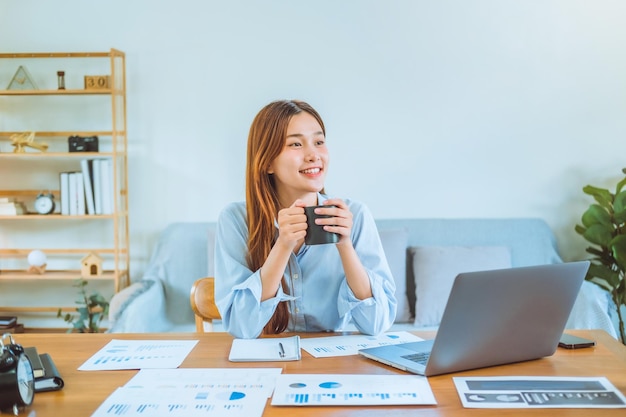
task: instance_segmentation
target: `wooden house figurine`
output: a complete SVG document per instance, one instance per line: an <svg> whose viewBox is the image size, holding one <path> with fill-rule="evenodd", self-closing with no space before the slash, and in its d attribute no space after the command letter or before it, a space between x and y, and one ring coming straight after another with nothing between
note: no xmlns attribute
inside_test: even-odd
<svg viewBox="0 0 626 417"><path fill-rule="evenodd" d="M82 257L81 264L82 264L81 269L82 277L85 278L102 275L102 263L103 259L94 252L91 252L83 258Z"/></svg>

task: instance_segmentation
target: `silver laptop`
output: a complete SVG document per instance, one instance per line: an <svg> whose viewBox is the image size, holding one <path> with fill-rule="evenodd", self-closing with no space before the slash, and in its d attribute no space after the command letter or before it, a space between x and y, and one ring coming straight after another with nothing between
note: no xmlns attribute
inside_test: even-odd
<svg viewBox="0 0 626 417"><path fill-rule="evenodd" d="M456 277L434 341L430 340L363 349L358 353L366 357L409 372L428 376L530 360L552 355L556 349L589 266L589 261L574 262L467 273L461 273Z"/></svg>

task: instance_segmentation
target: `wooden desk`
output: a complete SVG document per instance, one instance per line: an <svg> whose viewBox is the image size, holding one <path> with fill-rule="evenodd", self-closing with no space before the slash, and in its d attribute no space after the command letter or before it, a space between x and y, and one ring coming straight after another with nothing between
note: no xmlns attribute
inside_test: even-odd
<svg viewBox="0 0 626 417"><path fill-rule="evenodd" d="M21 414L33 417L90 416L97 408L117 387L123 386L137 371L77 371L78 367L112 339L196 339L200 341L181 366L185 368L260 367L281 367L285 373L403 374L403 372L359 356L324 358L314 358L303 350L303 360L294 362L230 363L227 358L233 338L225 333L181 334L15 334L15 341L25 346L37 346L39 353L50 353L66 383L62 391L35 394L34 404ZM437 406L353 407L271 407L269 399L263 416L368 416L479 416L507 416L525 414L536 416L586 416L592 415L624 416L624 409L603 410L575 409L496 410L482 409L463 409L452 381L453 375L478 376L514 376L521 375L544 376L606 376L622 393L626 393L626 348L603 331L572 331L571 333L596 340L599 344L593 348L574 350L557 349L556 354L550 357L526 362L428 378L438 404ZM420 337L433 338L433 333L417 333ZM303 334L302 337L322 336L319 334Z"/></svg>

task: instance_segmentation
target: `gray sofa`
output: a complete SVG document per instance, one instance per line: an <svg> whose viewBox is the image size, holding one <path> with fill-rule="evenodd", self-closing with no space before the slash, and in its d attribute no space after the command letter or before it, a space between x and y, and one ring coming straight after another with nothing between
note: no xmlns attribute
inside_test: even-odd
<svg viewBox="0 0 626 417"><path fill-rule="evenodd" d="M380 219L377 223L383 246L396 282L399 305L397 318L391 330L414 330L436 328L453 279L457 272L544 264L561 262L553 233L543 220L532 218L511 218L507 219ZM111 301L108 332L194 332L194 317L189 305L189 292L192 284L197 278L213 275L214 242L214 222L183 222L171 224L161 233L143 277L114 296ZM585 281L567 325L568 328L601 328L615 337L615 329L609 314L609 299L607 294L591 283Z"/></svg>

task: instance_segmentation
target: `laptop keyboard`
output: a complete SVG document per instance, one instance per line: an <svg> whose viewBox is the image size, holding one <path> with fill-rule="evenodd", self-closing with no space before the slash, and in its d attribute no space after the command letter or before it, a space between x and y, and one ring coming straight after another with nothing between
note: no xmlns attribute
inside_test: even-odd
<svg viewBox="0 0 626 417"><path fill-rule="evenodd" d="M412 354L402 356L402 358L418 363L423 365L427 365L426 364L430 355L430 352L422 352L418 353Z"/></svg>

